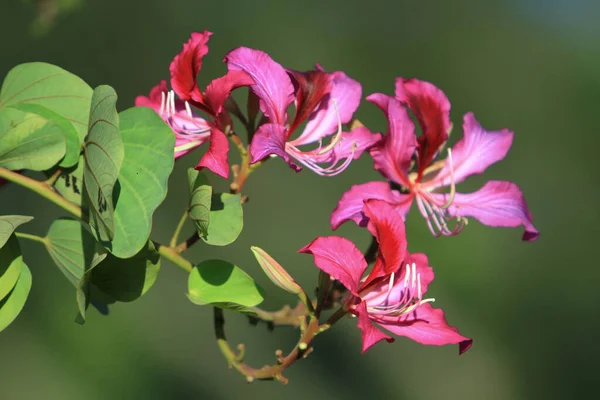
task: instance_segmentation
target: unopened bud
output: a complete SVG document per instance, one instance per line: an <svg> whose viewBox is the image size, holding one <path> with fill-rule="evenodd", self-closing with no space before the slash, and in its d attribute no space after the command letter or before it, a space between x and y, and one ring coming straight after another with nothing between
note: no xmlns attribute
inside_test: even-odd
<svg viewBox="0 0 600 400"><path fill-rule="evenodd" d="M293 294L299 294L302 290L300 286L296 282L279 263L263 250L258 247L253 246L251 249L260 265L265 273L274 284L286 291Z"/></svg>

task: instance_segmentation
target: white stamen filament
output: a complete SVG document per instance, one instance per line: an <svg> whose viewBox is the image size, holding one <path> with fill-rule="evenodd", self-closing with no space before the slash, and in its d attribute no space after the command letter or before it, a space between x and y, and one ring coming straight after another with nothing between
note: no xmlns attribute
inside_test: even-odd
<svg viewBox="0 0 600 400"><path fill-rule="evenodd" d="M329 145L321 149L321 142L320 140L319 150L316 154L320 155L324 154L332 150L335 146L342 138L342 124L340 115L337 107L337 103L336 99L332 99L332 101L337 118L338 122L338 129L335 135L332 139Z"/></svg>
<svg viewBox="0 0 600 400"><path fill-rule="evenodd" d="M161 104L159 114L162 118L163 112L164 114L165 102L165 92L161 92Z"/></svg>
<svg viewBox="0 0 600 400"><path fill-rule="evenodd" d="M185 105L187 113L190 118L193 118L193 115L189 104L186 100L185 102Z"/></svg>
<svg viewBox="0 0 600 400"><path fill-rule="evenodd" d="M448 148L448 160L450 167L450 177L451 181L450 190L450 195L447 201L444 205L441 206L442 209L446 209L450 207L454 200L456 192L455 183L454 169L453 162L452 153L450 148Z"/></svg>
<svg viewBox="0 0 600 400"><path fill-rule="evenodd" d="M173 116L176 114L175 103L175 94L173 90L171 90L170 95L171 114L169 115Z"/></svg>

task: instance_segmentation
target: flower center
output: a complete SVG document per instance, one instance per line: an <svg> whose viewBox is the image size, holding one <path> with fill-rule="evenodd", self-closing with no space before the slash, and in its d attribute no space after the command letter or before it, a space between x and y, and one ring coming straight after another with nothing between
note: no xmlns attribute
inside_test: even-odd
<svg viewBox="0 0 600 400"><path fill-rule="evenodd" d="M414 262L411 266L407 263L403 282L394 281L395 277L394 272L390 276L386 291L376 293L370 292L363 298L367 303L367 309L369 314L385 316L400 316L407 315L413 312L420 306L425 303L434 302L435 298L423 298L420 273L416 273L416 265ZM379 290L385 289L379 286Z"/></svg>

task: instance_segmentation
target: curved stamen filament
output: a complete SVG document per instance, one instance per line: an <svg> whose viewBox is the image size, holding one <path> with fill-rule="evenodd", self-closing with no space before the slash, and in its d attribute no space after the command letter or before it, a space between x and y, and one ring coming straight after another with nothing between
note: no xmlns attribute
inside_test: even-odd
<svg viewBox="0 0 600 400"><path fill-rule="evenodd" d="M454 200L456 192L455 183L454 169L453 162L452 153L450 148L448 148L448 160L450 167L450 177L451 181L450 190L450 194L448 199L445 204L441 206L442 209L446 209L450 207Z"/></svg>
<svg viewBox="0 0 600 400"><path fill-rule="evenodd" d="M296 147L288 143L286 147L287 152L297 161L322 176L334 176L344 171L350 164L358 147L358 143L354 142L351 150L351 154L344 158L342 163L340 165L338 160L334 161L330 166L326 167L320 166L317 161L313 161L314 153L310 152L302 152Z"/></svg>
<svg viewBox="0 0 600 400"><path fill-rule="evenodd" d="M333 104L335 112L337 117L338 123L338 129L335 135L332 139L329 145L328 144L325 148L321 148L321 139L320 142L319 149L317 153L319 155L324 154L332 150L335 146L342 138L342 124L340 115L337 107L337 103L336 99L332 99Z"/></svg>
<svg viewBox="0 0 600 400"><path fill-rule="evenodd" d="M429 199L425 198L422 196L417 196L417 205L421 213L426 220L427 223L430 230L434 236L438 237L442 235L447 236L452 236L461 232L464 227L468 222L466 218L456 216L456 217L450 215L447 210L437 205ZM456 220L457 224L452 230L448 227L447 221L451 220Z"/></svg>

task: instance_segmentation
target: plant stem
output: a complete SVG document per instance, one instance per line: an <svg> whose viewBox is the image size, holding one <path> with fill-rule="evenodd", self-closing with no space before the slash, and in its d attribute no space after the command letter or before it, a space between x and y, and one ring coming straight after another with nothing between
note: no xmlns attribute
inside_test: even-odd
<svg viewBox="0 0 600 400"><path fill-rule="evenodd" d="M58 168L46 181L43 182L48 186L52 186L56 182L63 172L62 168Z"/></svg>
<svg viewBox="0 0 600 400"><path fill-rule="evenodd" d="M154 243L159 254L166 259L170 261L177 266L188 273L192 271L193 267L192 263L183 257L173 248L168 246L162 245L156 242Z"/></svg>
<svg viewBox="0 0 600 400"><path fill-rule="evenodd" d="M170 247L175 247L177 246L177 242L181 231L188 217L189 213L187 209L186 210L182 216L173 234L172 238L170 242Z"/></svg>
<svg viewBox="0 0 600 400"><path fill-rule="evenodd" d="M14 232L16 237L29 240L38 242L44 244L46 244L46 238L41 237L36 235L19 232Z"/></svg>
<svg viewBox="0 0 600 400"><path fill-rule="evenodd" d="M176 251L179 255L185 251L194 245L200 238L200 237L197 232L194 232L187 240L174 247L175 253Z"/></svg>
<svg viewBox="0 0 600 400"><path fill-rule="evenodd" d="M35 192L73 215L79 219L83 216L81 208L70 202L54 191L52 187L43 182L40 182L25 176L1 167L0 168L0 177L24 187Z"/></svg>

